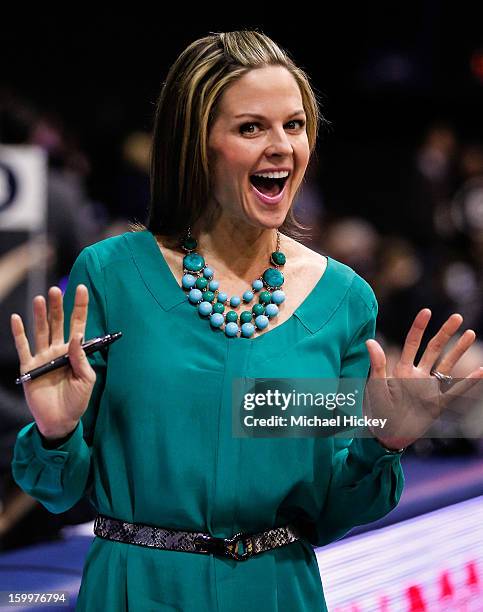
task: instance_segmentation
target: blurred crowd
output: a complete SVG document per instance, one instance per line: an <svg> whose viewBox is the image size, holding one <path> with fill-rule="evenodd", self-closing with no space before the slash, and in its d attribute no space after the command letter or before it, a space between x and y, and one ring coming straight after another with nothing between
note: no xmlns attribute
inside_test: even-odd
<svg viewBox="0 0 483 612"><path fill-rule="evenodd" d="M483 150L482 144L460 142L453 127L438 122L430 126L422 137L420 145L408 161L410 165L402 206L392 211L392 230L382 233L376 229L376 220L355 216L339 218L336 211L325 210L318 239L319 250L349 265L368 281L374 289L379 305L376 339L380 342L387 356L389 375L399 358L407 334L416 314L424 307L430 308L432 315L416 358L417 364L427 343L449 316L458 311L463 317L463 322L455 337L449 342L443 354L451 349L465 329L474 329L476 341L455 366L451 375L461 379L483 364ZM482 437L466 439L462 435L449 438L421 439L413 445L411 451L422 455L483 453Z"/></svg>
<svg viewBox="0 0 483 612"><path fill-rule="evenodd" d="M425 335L424 346L450 314L458 311L465 318L461 331L470 328L476 332L477 340L454 370L454 377L463 377L483 362L483 146L479 143L461 141L451 125L438 123L428 127L417 149L408 160L410 171L401 208L391 211L394 219L392 232L378 230L377 220L363 215L341 216L326 197L318 168L312 164L296 204L297 218L311 229L304 243L311 248L347 264L368 281L375 291L379 304L377 336L387 355L389 375L398 358L407 333L416 314L425 306L431 309L432 317ZM150 134L145 131L131 131L126 134L121 146L119 170L111 188L117 203L115 208L100 201L89 191L89 179L94 170L89 157L79 144L79 135L58 115L45 111L10 91L0 91L0 145L38 145L48 154L47 213L47 240L33 247L0 245L0 308L2 324L0 358L3 365L0 375L0 550L57 536L60 526L94 519L94 510L86 500L62 515L51 515L42 506L20 491L12 479L10 469L13 446L19 429L33 420L20 390L12 382L19 370L9 324L10 312L24 313L28 304L15 304L15 290L27 277L30 267L42 259L47 267L47 287L55 284L64 288L71 266L82 248L99 240L128 231L128 221L146 221L149 192L149 166ZM410 450L421 455L438 454L474 454L483 452L480 439L423 439Z"/></svg>

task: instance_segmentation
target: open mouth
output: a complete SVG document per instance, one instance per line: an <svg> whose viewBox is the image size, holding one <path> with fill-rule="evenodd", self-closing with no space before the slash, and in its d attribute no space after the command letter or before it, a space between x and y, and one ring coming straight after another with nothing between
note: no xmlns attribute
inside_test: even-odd
<svg viewBox="0 0 483 612"><path fill-rule="evenodd" d="M289 176L282 178L268 178L254 175L250 175L250 180L251 184L260 192L265 195L270 197L274 197L281 193L285 184L289 177Z"/></svg>

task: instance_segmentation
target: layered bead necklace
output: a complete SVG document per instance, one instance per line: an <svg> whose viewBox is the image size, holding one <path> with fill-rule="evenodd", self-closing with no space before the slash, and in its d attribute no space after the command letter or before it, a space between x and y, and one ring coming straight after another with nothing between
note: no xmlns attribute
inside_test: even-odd
<svg viewBox="0 0 483 612"><path fill-rule="evenodd" d="M270 319L276 317L279 311L278 305L285 301L285 293L280 288L284 282L284 276L278 268L286 263L286 257L280 250L280 234L277 229L277 240L276 249L270 256L271 267L267 268L257 279L253 280L251 289L246 290L242 295L242 299L236 295L231 296L228 303L230 308L238 309L243 302L243 306L250 304L258 291L259 302L251 306L251 310L244 310L239 313L235 310L229 310L225 313L225 306L228 300L227 294L219 289L219 282L214 279L215 272L205 261L202 255L196 252L197 240L191 236L190 226L180 247L187 253L183 259L183 267L182 288L188 291L188 299L190 303L197 307L199 314L208 319L213 328L223 329L226 336L249 338L258 330L263 330L268 326Z"/></svg>

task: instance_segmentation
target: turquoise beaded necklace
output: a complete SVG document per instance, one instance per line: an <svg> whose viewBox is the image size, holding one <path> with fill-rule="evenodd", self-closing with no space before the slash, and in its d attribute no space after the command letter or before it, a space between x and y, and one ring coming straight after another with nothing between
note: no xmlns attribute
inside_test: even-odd
<svg viewBox="0 0 483 612"><path fill-rule="evenodd" d="M269 325L269 320L277 316L279 310L278 305L285 301L285 293L280 288L284 282L284 275L278 268L286 263L285 254L280 251L280 234L277 229L277 241L276 250L271 254L270 259L271 266L264 271L261 276L252 282L252 288L244 292L241 298L235 294L229 299L229 306L233 309L238 308L242 302L246 305L253 301L256 292L259 292L259 302L253 305L250 310L244 310L240 314L235 310L228 310L225 314L225 305L228 299L227 294L219 290L219 282L214 279L214 270L208 266L202 255L196 252L197 240L191 236L191 228L189 227L186 235L180 246L187 254L183 257L183 267L182 288L188 291L188 299L190 303L196 306L200 315L209 319L211 326L216 329L224 329L225 335L229 337L237 337L250 338L256 331L265 329Z"/></svg>

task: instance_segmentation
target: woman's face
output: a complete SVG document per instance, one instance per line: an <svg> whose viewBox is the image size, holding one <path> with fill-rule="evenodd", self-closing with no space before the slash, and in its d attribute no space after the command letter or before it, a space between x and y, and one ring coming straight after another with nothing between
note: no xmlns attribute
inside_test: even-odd
<svg viewBox="0 0 483 612"><path fill-rule="evenodd" d="M211 198L219 204L223 213L254 226L270 228L281 226L291 206L294 195L302 180L309 160L309 147L305 125L306 121L300 90L295 80L285 67L271 66L250 71L227 88L221 98L208 140L211 186ZM265 177L253 177L260 173L269 175Z"/></svg>

